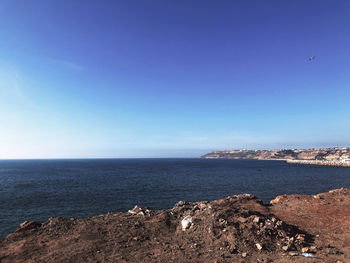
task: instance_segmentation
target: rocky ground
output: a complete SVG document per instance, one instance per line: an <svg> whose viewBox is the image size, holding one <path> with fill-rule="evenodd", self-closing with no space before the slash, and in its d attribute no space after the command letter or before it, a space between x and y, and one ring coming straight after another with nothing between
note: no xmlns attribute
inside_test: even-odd
<svg viewBox="0 0 350 263"><path fill-rule="evenodd" d="M172 209L156 211L143 207L136 207L124 213L110 213L86 219L73 219L51 218L45 223L25 222L13 233L7 236L5 240L0 240L0 263L13 262L283 262L350 262L350 189L340 189L312 196L292 195L280 196L273 200L270 205L265 205L254 196L249 194L232 196L217 201L189 203L180 200Z"/></svg>

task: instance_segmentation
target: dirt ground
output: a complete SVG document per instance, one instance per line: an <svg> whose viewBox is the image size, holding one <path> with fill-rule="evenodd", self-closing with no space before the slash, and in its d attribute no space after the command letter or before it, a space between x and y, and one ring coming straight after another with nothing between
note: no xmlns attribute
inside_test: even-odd
<svg viewBox="0 0 350 263"><path fill-rule="evenodd" d="M191 203L180 201L172 209L157 211L144 207L136 207L124 213L110 213L85 219L75 219L51 218L45 223L24 222L16 231L0 241L0 262L117 262L283 262L322 262L343 263L350 262L350 189L343 188L314 196L288 195L276 197L269 205L265 205L254 196L249 194L232 196L220 200Z"/></svg>

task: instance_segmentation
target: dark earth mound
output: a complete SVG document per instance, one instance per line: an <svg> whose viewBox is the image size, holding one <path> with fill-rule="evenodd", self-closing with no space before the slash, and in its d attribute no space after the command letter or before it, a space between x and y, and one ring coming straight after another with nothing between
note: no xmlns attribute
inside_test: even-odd
<svg viewBox="0 0 350 263"><path fill-rule="evenodd" d="M125 213L110 213L86 219L73 219L51 218L45 223L25 222L12 234L0 241L0 262L160 262L350 262L350 189L339 189L314 196L290 195L276 197L269 205L265 205L253 195L248 194L232 196L217 201L189 203L181 200L170 210L153 211L145 207L137 207Z"/></svg>

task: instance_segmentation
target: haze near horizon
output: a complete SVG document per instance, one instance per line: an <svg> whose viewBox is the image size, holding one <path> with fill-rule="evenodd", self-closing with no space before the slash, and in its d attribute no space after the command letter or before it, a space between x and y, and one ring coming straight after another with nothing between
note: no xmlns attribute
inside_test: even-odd
<svg viewBox="0 0 350 263"><path fill-rule="evenodd" d="M289 1L158 1L43 1L2 0L0 7L0 158L184 157L195 157L211 150L246 148L264 149L350 146L350 111L350 33L350 1L343 0L335 1L303 0Z"/></svg>

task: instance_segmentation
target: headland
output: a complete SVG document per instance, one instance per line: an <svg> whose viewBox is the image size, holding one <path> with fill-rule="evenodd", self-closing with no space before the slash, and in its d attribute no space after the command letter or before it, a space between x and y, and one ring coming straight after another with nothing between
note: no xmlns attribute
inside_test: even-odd
<svg viewBox="0 0 350 263"><path fill-rule="evenodd" d="M307 164L320 165L339 166L350 167L350 148L344 147L342 148L332 148L310 149L289 149L267 150L225 150L213 151L200 157L200 158L211 159L246 159L269 160L283 160L289 163Z"/></svg>

